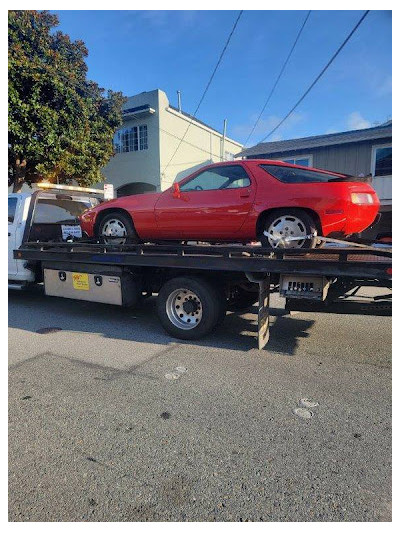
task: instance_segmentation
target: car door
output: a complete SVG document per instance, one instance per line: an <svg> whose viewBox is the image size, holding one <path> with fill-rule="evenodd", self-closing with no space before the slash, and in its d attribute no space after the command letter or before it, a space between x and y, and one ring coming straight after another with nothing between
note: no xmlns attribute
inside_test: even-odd
<svg viewBox="0 0 400 533"><path fill-rule="evenodd" d="M205 239L230 239L235 237L239 232L252 206L255 196L255 184L241 164L233 164L210 167L202 170L179 184L179 191L174 191L174 188L169 189L161 195L155 207L155 213L158 230L166 238Z"/></svg>
<svg viewBox="0 0 400 533"><path fill-rule="evenodd" d="M18 196L9 196L8 201L8 269L9 275L16 275L18 270L17 263L13 256L13 252L16 247L16 230L17 222L16 215L18 203Z"/></svg>

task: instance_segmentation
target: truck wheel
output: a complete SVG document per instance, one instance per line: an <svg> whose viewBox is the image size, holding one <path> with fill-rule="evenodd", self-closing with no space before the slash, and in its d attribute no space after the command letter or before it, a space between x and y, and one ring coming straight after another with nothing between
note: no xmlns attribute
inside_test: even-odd
<svg viewBox="0 0 400 533"><path fill-rule="evenodd" d="M222 319L225 302L220 293L219 289L209 282L201 278L189 277L178 277L168 281L162 286L157 299L157 310L160 321L166 331L174 337L187 340L197 339L211 332Z"/></svg>
<svg viewBox="0 0 400 533"><path fill-rule="evenodd" d="M128 214L126 214L116 211L108 214L103 218L98 226L96 237L104 239L104 244L114 244L118 245L122 244L137 243L139 242L139 238L135 230L132 220Z"/></svg>
<svg viewBox="0 0 400 533"><path fill-rule="evenodd" d="M267 217L263 225L263 232L260 236L260 240L263 246L271 248L289 248L294 249L311 248L315 248L318 241L317 236L317 227L315 221L308 213L301 209L279 209L270 213ZM298 240L290 241L285 241L285 237L298 237ZM305 238L310 235L316 235L312 238Z"/></svg>

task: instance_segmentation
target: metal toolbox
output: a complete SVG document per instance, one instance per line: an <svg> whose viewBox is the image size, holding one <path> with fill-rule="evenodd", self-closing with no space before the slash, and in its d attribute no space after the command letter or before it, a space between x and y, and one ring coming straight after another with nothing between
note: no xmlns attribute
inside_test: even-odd
<svg viewBox="0 0 400 533"><path fill-rule="evenodd" d="M45 266L43 270L45 291L46 295L89 301L124 306L129 306L137 302L138 292L137 285L132 274L121 269L110 270L109 268L97 268L95 267L91 270L83 269L81 265L70 265L72 268L68 270Z"/></svg>

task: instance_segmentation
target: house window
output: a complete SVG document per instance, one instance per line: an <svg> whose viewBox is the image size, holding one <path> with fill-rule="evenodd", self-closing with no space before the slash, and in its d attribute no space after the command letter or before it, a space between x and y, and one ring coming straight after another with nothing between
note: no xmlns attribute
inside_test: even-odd
<svg viewBox="0 0 400 533"><path fill-rule="evenodd" d="M139 148L140 150L144 150L148 149L147 134L147 125L141 125L143 126L139 126Z"/></svg>
<svg viewBox="0 0 400 533"><path fill-rule="evenodd" d="M281 161L292 164L294 164L302 166L311 167L312 165L312 156L310 155L301 155L303 156L298 156L291 158L289 158L281 159Z"/></svg>
<svg viewBox="0 0 400 533"><path fill-rule="evenodd" d="M148 146L147 125L142 125L140 126L136 126L119 130L115 133L113 143L115 152L120 153L138 151L147 150Z"/></svg>
<svg viewBox="0 0 400 533"><path fill-rule="evenodd" d="M389 145L380 145L372 147L372 157L371 172L372 176L392 176L392 144Z"/></svg>

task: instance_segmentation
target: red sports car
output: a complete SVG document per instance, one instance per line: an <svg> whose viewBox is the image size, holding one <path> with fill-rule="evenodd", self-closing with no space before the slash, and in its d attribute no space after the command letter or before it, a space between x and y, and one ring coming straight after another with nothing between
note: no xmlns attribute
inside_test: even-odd
<svg viewBox="0 0 400 533"><path fill-rule="evenodd" d="M112 238L105 242L141 242L167 240L195 240L211 242L248 242L258 240L268 247L302 248L313 247L318 243L317 235L341 238L361 231L371 225L378 213L379 199L370 185L350 176L286 163L278 161L253 159L207 165L163 192L127 196L105 202L83 213L80 220L83 231L89 236Z"/></svg>

